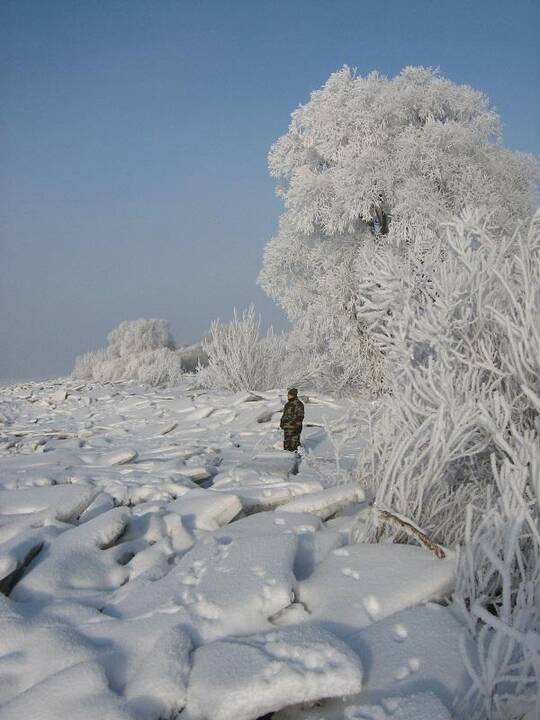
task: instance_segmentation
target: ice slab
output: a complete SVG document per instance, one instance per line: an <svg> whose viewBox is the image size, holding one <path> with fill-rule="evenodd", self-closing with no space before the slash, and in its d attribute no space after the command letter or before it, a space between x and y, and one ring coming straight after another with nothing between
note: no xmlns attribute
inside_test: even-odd
<svg viewBox="0 0 540 720"><path fill-rule="evenodd" d="M454 580L455 558L439 560L426 550L409 545L391 544L359 544L345 546L334 550L316 567L312 575L297 586L298 599L303 602L318 620L341 626L347 632L367 626L405 608L440 597L450 592Z"/></svg>
<svg viewBox="0 0 540 720"><path fill-rule="evenodd" d="M280 535L272 538L251 536L231 537L210 534L197 542L180 560L165 577L154 582L133 581L116 592L111 603L105 606L103 611L115 617L131 618L144 617L157 613L180 613L187 617L199 639L207 641L235 633L257 631L268 627L268 619L291 603L295 581L293 569L298 539L292 534Z"/></svg>
<svg viewBox="0 0 540 720"><path fill-rule="evenodd" d="M182 422L192 422L202 420L210 416L214 411L216 407L210 406L201 406L190 411L182 416Z"/></svg>
<svg viewBox="0 0 540 720"><path fill-rule="evenodd" d="M43 624L33 621L29 622L20 617L15 610L10 611L11 604L5 599L0 616L0 629L2 640L2 669L0 685L0 717L4 717L5 704L43 682L49 676L62 673L70 667L92 659L94 654L92 649L76 629L67 624L63 625L56 623ZM40 713L19 715L22 718L41 717ZM82 694L84 687L79 687Z"/></svg>
<svg viewBox="0 0 540 720"><path fill-rule="evenodd" d="M286 512L307 512L317 516L324 520L332 516L344 507L352 503L362 502L365 498L365 494L361 487L356 483L349 483L330 488L314 493L305 494L281 506L279 511Z"/></svg>
<svg viewBox="0 0 540 720"><path fill-rule="evenodd" d="M459 646L461 637L465 635L465 629L449 608L430 603L396 613L348 637L347 642L361 658L365 669L364 689L371 691L384 690L393 694L406 694L415 687L421 686L437 695L450 708L457 691L463 689L466 677Z"/></svg>
<svg viewBox="0 0 540 720"><path fill-rule="evenodd" d="M81 513L79 521L82 523L94 518L114 508L114 502L112 497L108 494L104 492L99 492L90 505Z"/></svg>
<svg viewBox="0 0 540 720"><path fill-rule="evenodd" d="M105 466L125 465L135 460L138 454L136 450L132 448L126 448L118 450L104 453L94 452L82 452L80 456L82 462L88 465Z"/></svg>
<svg viewBox="0 0 540 720"><path fill-rule="evenodd" d="M41 550L46 540L50 540L60 531L56 528L50 527L36 529L28 528L7 541L0 544L0 591L8 596L24 569Z"/></svg>
<svg viewBox="0 0 540 720"><path fill-rule="evenodd" d="M297 579L302 579L310 575L314 567L326 557L331 550L341 546L343 542L340 534L325 528L321 520L317 517L308 513L280 512L279 508L274 512L260 512L240 519L233 522L214 534L217 539L224 541L233 537L264 536L274 536L286 534L292 534L297 537L298 543L294 566L294 573ZM269 538L270 544L273 539Z"/></svg>
<svg viewBox="0 0 540 720"><path fill-rule="evenodd" d="M295 456L291 453L286 451L278 451L270 453L262 453L254 456L219 474L219 482L243 481L255 477L264 480L276 479L283 480L287 479L295 466L296 460Z"/></svg>
<svg viewBox="0 0 540 720"><path fill-rule="evenodd" d="M181 626L174 626L167 629L159 636L150 652L142 657L135 672L126 685L124 692L130 708L134 710L136 716L149 720L160 720L165 717L173 717L183 709L187 700L188 680L191 668L191 657L192 645L190 637Z"/></svg>
<svg viewBox="0 0 540 720"><path fill-rule="evenodd" d="M228 523L242 511L242 505L238 497L233 494L216 493L210 490L194 489L184 494L181 498L168 504L167 509L180 515L187 526L213 530Z"/></svg>
<svg viewBox="0 0 540 720"><path fill-rule="evenodd" d="M13 699L2 707L0 716L2 720L21 720L21 718L39 718L39 720L94 720L137 720L134 714L129 711L124 701L109 689L107 678L101 666L93 661L78 663L44 679L41 683L33 686Z"/></svg>
<svg viewBox="0 0 540 720"><path fill-rule="evenodd" d="M94 488L84 485L64 484L66 485L52 485L12 490L0 490L0 515L20 516L32 514L37 516L31 521L42 524L47 521L56 520L64 522L69 522L75 518L90 504L97 493Z"/></svg>
<svg viewBox="0 0 540 720"><path fill-rule="evenodd" d="M186 714L188 720L251 720L294 703L314 701L320 698L354 694L360 690L362 682L362 671L358 658L340 641L330 633L322 629L306 625L275 630L264 634L232 638L204 646L195 652L193 668L189 686Z"/></svg>
<svg viewBox="0 0 540 720"><path fill-rule="evenodd" d="M99 603L99 595L104 592L114 590L127 580L129 574L128 570L117 563L115 553L108 550L117 540L127 527L129 513L125 509L115 508L79 526L64 532L43 548L38 557L29 566L26 572L14 589L12 595L13 599L21 601L37 598L50 601L60 597L77 598L80 602Z"/></svg>
<svg viewBox="0 0 540 720"><path fill-rule="evenodd" d="M313 493L323 489L319 482L312 480L282 480L278 478L265 478L256 473L250 471L232 478L222 478L220 474L212 487L213 491L221 493L231 493L236 495L240 500L245 511L251 513L272 509L289 502L293 498L308 493Z"/></svg>

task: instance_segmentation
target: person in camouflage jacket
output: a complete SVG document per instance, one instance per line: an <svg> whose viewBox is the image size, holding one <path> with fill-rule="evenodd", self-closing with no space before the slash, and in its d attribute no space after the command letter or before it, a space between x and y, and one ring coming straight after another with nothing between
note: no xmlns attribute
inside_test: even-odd
<svg viewBox="0 0 540 720"><path fill-rule="evenodd" d="M296 451L300 443L300 438L304 416L304 405L298 397L298 392L296 388L291 388L288 392L288 400L284 407L283 415L280 422L280 426L284 431L284 449L292 452Z"/></svg>

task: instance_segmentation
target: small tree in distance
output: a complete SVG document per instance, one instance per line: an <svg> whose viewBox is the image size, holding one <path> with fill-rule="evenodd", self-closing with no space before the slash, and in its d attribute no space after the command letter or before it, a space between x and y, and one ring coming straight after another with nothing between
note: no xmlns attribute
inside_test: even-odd
<svg viewBox="0 0 540 720"><path fill-rule="evenodd" d="M200 345L176 347L168 322L163 319L140 319L122 322L107 335L108 348L85 353L77 357L72 375L82 380L101 382L131 382L152 385L175 385L181 382L183 374L187 372L194 373L198 365L206 363L206 357Z"/></svg>
<svg viewBox="0 0 540 720"><path fill-rule="evenodd" d="M174 340L170 331L168 322L163 319L142 319L122 322L108 334L108 355L112 358L127 357L144 352L148 352L162 348L173 350L175 346Z"/></svg>

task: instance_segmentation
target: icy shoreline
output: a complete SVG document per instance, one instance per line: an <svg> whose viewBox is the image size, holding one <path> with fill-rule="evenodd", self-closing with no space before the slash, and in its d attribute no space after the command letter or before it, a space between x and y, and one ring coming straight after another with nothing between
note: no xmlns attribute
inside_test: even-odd
<svg viewBox="0 0 540 720"><path fill-rule="evenodd" d="M326 397L309 397L303 441L309 454L295 475L295 458L280 449L279 419L284 392L221 394L196 392L187 385L163 391L123 385L82 384L69 378L42 382L27 382L0 388L0 604L2 655L0 659L0 718L158 719L179 717L188 720L254 720L274 711L276 720L413 718L446 719L465 681L458 645L462 628L448 608L431 602L447 595L453 584L454 558L439 560L426 550L415 546L351 544L350 529L365 503L361 489L353 481L355 456L363 437L348 437L341 450L342 476L335 487L334 450L327 432L342 433L349 403Z"/></svg>

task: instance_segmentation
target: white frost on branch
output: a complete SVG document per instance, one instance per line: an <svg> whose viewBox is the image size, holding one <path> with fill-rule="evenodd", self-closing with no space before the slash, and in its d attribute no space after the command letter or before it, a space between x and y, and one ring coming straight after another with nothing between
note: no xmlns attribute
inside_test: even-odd
<svg viewBox="0 0 540 720"><path fill-rule="evenodd" d="M465 702L465 714L473 719L516 720L539 711L540 683L540 425L540 214L511 232L494 228L491 218L476 212L466 212L446 226L446 236L422 256L427 280L403 266L387 293L373 293L365 318L385 357L389 391L370 419L370 443L359 459L361 481L377 503L413 520L433 540L447 547L461 545L455 604L468 625L474 645L463 643L464 658L473 683ZM407 540L400 530L379 522L375 512L360 529L363 540ZM373 279L387 277L397 261L389 255L374 259L368 269Z"/></svg>
<svg viewBox="0 0 540 720"><path fill-rule="evenodd" d="M212 323L209 336L203 343L203 349L208 358L207 366L198 368L197 380L200 385L207 388L233 391L244 390L262 390L282 386L282 373L287 351L286 336L275 336L271 328L264 337L260 331L261 318L256 313L253 304L239 315L234 308L232 322L224 323L217 320Z"/></svg>
<svg viewBox="0 0 540 720"><path fill-rule="evenodd" d="M433 70L410 66L391 80L375 72L361 78L346 67L331 75L326 84L292 114L289 130L269 150L269 171L278 180L277 193L285 205L277 236L267 244L259 282L289 315L298 344L302 342L318 367L317 384L334 392L353 387L374 395L382 391L382 356L371 335L370 326L379 311L389 311L402 294L401 276L413 278L420 292L429 292L430 264L441 260L432 253L436 246L444 256L444 224L469 205L489 214L494 225L508 229L533 214L537 167L532 157L505 149L500 142L500 121L485 95L469 87L446 80Z"/></svg>
<svg viewBox="0 0 540 720"><path fill-rule="evenodd" d="M106 349L85 353L77 358L73 372L73 376L80 379L101 382L115 382L124 381L150 385L174 385L179 383L184 372L194 372L198 363L206 361L201 345L176 348L167 321L162 319L139 319L132 321L124 321L108 334L108 345Z"/></svg>

